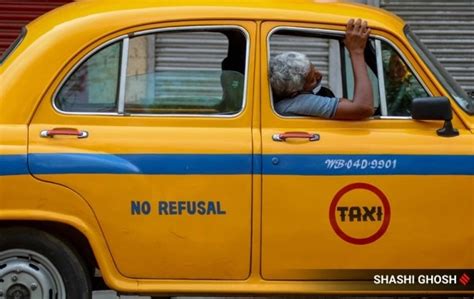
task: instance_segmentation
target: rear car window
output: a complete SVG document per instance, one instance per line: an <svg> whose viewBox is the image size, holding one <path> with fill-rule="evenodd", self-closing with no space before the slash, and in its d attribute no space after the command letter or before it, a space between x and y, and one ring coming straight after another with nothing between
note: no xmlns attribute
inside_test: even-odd
<svg viewBox="0 0 474 299"><path fill-rule="evenodd" d="M110 113L117 112L117 108L119 81L121 54L121 50L122 46L121 42L115 42L99 51L82 63L69 78L61 88L56 99L56 107L63 111L70 112L108 112Z"/></svg>
<svg viewBox="0 0 474 299"><path fill-rule="evenodd" d="M248 47L247 36L240 28L228 27L198 27L186 29L159 30L152 32L139 33L132 37L127 37L105 46L90 54L82 63L78 65L64 82L55 97L54 104L59 111L70 113L154 115L236 115L243 110L245 102L245 81Z"/></svg>

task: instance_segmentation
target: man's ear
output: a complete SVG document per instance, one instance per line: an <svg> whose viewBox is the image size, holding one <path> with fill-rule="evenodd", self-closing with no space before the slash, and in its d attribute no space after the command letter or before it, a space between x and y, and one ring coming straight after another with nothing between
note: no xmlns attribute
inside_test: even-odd
<svg viewBox="0 0 474 299"><path fill-rule="evenodd" d="M303 87L304 92L305 91L309 91L312 90L318 81L321 76L321 75L312 65L312 67L305 79L305 83Z"/></svg>
<svg viewBox="0 0 474 299"><path fill-rule="evenodd" d="M321 81L323 76L315 67L314 69L316 74L315 77L317 82Z"/></svg>

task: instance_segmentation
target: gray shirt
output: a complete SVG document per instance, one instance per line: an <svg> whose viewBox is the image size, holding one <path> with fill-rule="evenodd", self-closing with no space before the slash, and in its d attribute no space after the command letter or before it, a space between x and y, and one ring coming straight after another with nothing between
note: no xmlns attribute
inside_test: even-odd
<svg viewBox="0 0 474 299"><path fill-rule="evenodd" d="M278 113L285 116L313 116L326 118L330 118L334 117L338 105L339 99L334 97L325 97L312 94L300 94L293 98L289 98L278 101L275 105L275 108Z"/></svg>

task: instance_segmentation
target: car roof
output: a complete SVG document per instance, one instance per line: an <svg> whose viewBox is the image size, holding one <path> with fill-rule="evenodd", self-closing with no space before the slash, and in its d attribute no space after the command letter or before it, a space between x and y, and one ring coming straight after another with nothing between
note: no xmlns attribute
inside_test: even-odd
<svg viewBox="0 0 474 299"><path fill-rule="evenodd" d="M344 23L350 18L362 18L369 21L369 25L377 27L403 28L404 24L402 20L394 15L384 10L366 5L335 0L242 0L238 1L232 0L132 0L77 0L47 14L36 22L32 22L31 27L37 23L43 24L46 18L49 24L56 24L78 21L86 17L97 15L114 15L118 18L129 14L131 19L122 18L123 24L132 22L141 14L153 12L150 16L150 21L154 20L159 21L185 19L189 20L206 18L207 19L232 19L306 21L313 20L324 23Z"/></svg>

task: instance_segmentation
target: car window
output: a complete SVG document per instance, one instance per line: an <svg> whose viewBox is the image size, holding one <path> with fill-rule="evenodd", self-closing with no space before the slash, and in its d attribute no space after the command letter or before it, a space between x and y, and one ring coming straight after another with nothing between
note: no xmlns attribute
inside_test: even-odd
<svg viewBox="0 0 474 299"><path fill-rule="evenodd" d="M338 98L342 97L352 99L354 91L354 79L351 60L348 50L343 46L343 32L325 33L317 30L301 29L280 29L270 36L270 58L286 51L294 51L306 54L323 76L322 84L332 92ZM429 94L420 83L414 73L395 49L385 41L371 38L367 44L365 51L365 57L369 78L371 82L374 99L374 116L395 117L407 117L411 115L410 107L413 99L419 97L429 97ZM273 104L280 99L273 97Z"/></svg>
<svg viewBox="0 0 474 299"><path fill-rule="evenodd" d="M335 97L340 98L342 97L351 99L354 91L354 81L350 56L342 41L343 38L342 33L338 35L321 33L316 30L315 31L302 29L301 31L293 29L281 29L272 34L269 41L270 47L270 58L287 51L294 51L305 54L322 75L322 86L330 91ZM367 61L367 67L372 86L374 97L374 106L379 108L379 103L378 78L375 59L372 61ZM274 97L273 102L280 100Z"/></svg>
<svg viewBox="0 0 474 299"><path fill-rule="evenodd" d="M117 112L118 93L120 66L121 42L116 42L100 50L91 56L79 66L65 82L59 91L55 99L55 104L58 109L67 112Z"/></svg>
<svg viewBox="0 0 474 299"><path fill-rule="evenodd" d="M140 33L130 38L126 37L95 52L77 67L61 86L54 100L55 107L62 112L148 115L152 114L195 115L234 115L243 110L247 56L247 38L242 30L234 28L211 28L162 31L145 34Z"/></svg>
<svg viewBox="0 0 474 299"><path fill-rule="evenodd" d="M424 89L413 73L398 53L389 45L385 42L381 43L383 67L383 73L385 85L385 92L387 107L387 116L410 116L411 114L410 108L412 100L419 97L428 97L429 95Z"/></svg>
<svg viewBox="0 0 474 299"><path fill-rule="evenodd" d="M242 109L244 96L244 86L246 55L246 38L240 30L232 29L220 29L218 30L191 30L160 32L135 37L130 39L127 69L125 100L125 112L132 114L236 114Z"/></svg>

